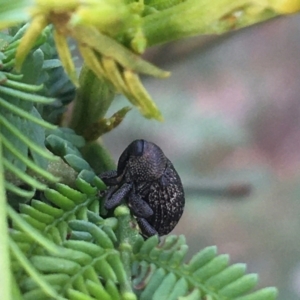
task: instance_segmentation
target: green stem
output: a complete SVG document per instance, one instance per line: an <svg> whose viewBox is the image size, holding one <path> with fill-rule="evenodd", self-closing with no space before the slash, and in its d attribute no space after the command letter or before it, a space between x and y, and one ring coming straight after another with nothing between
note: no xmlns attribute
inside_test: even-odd
<svg viewBox="0 0 300 300"><path fill-rule="evenodd" d="M32 113L30 113L23 109L18 108L17 106L12 104L0 97L0 106L5 108L16 115L17 115L35 123L48 129L56 129L57 126L53 125L48 122L43 120L43 119L35 117Z"/></svg>
<svg viewBox="0 0 300 300"><path fill-rule="evenodd" d="M5 83L5 85L14 89L17 89L26 92L37 92L43 89L43 84L37 85L33 85L25 83L15 81L11 80L7 80Z"/></svg>
<svg viewBox="0 0 300 300"><path fill-rule="evenodd" d="M0 277L1 286L0 293L0 299L11 300L11 290L12 286L11 279L10 262L8 242L9 242L8 235L8 231L6 211L6 198L4 184L4 172L1 159L0 161L0 228L1 232L0 237L0 264L1 268ZM0 139L0 157L2 157L2 144Z"/></svg>
<svg viewBox="0 0 300 300"><path fill-rule="evenodd" d="M108 150L101 144L95 141L94 142L90 142L85 145L81 150L81 152L84 158L89 164L93 169L96 174L100 174L103 172L110 170L116 169L116 165Z"/></svg>
<svg viewBox="0 0 300 300"><path fill-rule="evenodd" d="M53 182L57 181L57 176L55 176L46 170L39 166L26 156L23 155L8 139L3 136L2 137L2 142L5 148L18 159L22 162L29 168L32 170L37 174L43 178L51 182Z"/></svg>
<svg viewBox="0 0 300 300"><path fill-rule="evenodd" d="M149 15L143 18L142 30L147 40L147 47L191 36L202 34L218 34L233 30L254 24L272 17L276 15L272 9L248 0L220 0L216 1L204 0L187 0L167 9Z"/></svg>
<svg viewBox="0 0 300 300"><path fill-rule="evenodd" d="M7 119L0 115L0 124L4 126L10 133L14 135L30 148L30 149L43 157L52 161L56 161L58 160L56 156L55 156L50 152L39 146L35 143L29 139L15 126L7 120Z"/></svg>
<svg viewBox="0 0 300 300"><path fill-rule="evenodd" d="M38 95L30 93L25 92L7 87L3 86L0 86L0 90L1 94L5 94L16 98L19 98L26 101L39 103L44 104L49 104L56 100L54 99L56 98L51 98Z"/></svg>
<svg viewBox="0 0 300 300"><path fill-rule="evenodd" d="M85 129L98 120L104 116L112 102L114 98L115 93L113 87L105 80L100 80L96 77L92 71L87 68L84 65L81 71L79 80L80 84L80 87L77 92L71 119L69 126L74 129L76 133L82 135Z"/></svg>

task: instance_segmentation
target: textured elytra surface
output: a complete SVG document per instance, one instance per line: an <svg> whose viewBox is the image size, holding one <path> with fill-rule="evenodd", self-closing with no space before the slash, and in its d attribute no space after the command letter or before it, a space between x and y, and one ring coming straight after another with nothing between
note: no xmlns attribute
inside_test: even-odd
<svg viewBox="0 0 300 300"><path fill-rule="evenodd" d="M105 199L105 208L111 209L119 205L125 197L132 213L135 216L143 235L147 237L157 234L164 235L172 231L181 217L184 209L185 200L183 187L179 176L171 162L166 157L161 149L153 143L142 140L135 140L124 151L119 159L117 171L111 171L101 174L100 177L109 188L106 192Z"/></svg>

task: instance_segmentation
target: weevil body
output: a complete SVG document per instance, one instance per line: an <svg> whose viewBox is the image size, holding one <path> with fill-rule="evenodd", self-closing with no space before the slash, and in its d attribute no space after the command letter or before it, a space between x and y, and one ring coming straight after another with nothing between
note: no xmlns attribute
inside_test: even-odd
<svg viewBox="0 0 300 300"><path fill-rule="evenodd" d="M181 217L183 212L185 203L184 192L180 177L169 160L158 146L153 143L142 140L135 140L126 148L119 158L117 170L103 173L99 176L108 187L105 196L105 208L109 210L114 208L120 204L123 198L127 199L128 206L135 217L138 223L142 233L146 238L156 234L160 236L167 234L172 231Z"/></svg>

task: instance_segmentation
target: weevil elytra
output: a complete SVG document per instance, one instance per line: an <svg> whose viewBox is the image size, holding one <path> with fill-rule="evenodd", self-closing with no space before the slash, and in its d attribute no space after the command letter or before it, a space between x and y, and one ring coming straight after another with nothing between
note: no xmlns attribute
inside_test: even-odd
<svg viewBox="0 0 300 300"><path fill-rule="evenodd" d="M109 210L118 206L125 197L131 212L136 219L138 223L143 236L147 238L156 234L160 236L170 233L181 218L184 208L185 203L184 192L181 180L173 165L160 148L155 144L141 139L133 141L123 152L119 158L117 170L109 171L101 174L100 177L108 187L105 196L104 204L105 208Z"/></svg>

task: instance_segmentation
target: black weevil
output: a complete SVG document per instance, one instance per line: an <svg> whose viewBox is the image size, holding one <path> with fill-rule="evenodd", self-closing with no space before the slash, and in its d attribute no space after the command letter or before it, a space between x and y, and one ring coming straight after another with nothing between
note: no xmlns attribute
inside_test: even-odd
<svg viewBox="0 0 300 300"><path fill-rule="evenodd" d="M105 196L104 205L107 210L113 209L120 204L123 198L126 198L129 207L133 215L136 219L142 232L143 236L147 238L156 234L160 236L167 234L172 231L181 217L183 212L185 203L184 192L181 180L173 165L160 148L153 143L142 140L135 140L124 150L119 159L117 170L109 171L101 174L100 177L108 187Z"/></svg>

